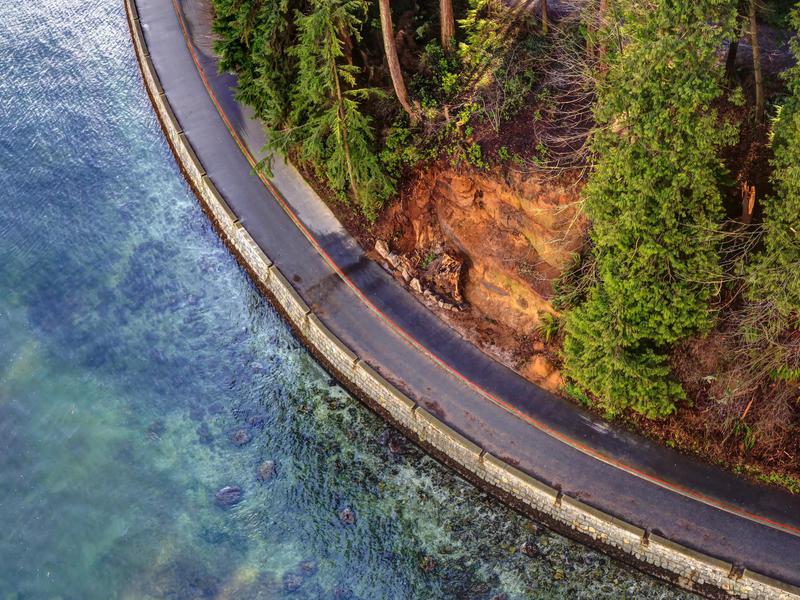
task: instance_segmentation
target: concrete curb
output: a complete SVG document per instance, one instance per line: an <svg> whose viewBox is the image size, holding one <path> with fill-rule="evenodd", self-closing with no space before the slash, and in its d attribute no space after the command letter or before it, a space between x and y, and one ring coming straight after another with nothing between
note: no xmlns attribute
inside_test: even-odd
<svg viewBox="0 0 800 600"><path fill-rule="evenodd" d="M527 514L547 522L563 533L601 549L684 588L712 597L734 597L754 599L800 600L800 589L695 551L620 520L548 486L484 450L410 399L354 353L324 325L271 260L255 242L207 175L185 135L168 102L149 54L134 0L124 0L130 29L145 85L165 134L181 168L220 235L260 287L270 298L298 335L315 355L341 378L348 388L385 416L434 455Z"/></svg>

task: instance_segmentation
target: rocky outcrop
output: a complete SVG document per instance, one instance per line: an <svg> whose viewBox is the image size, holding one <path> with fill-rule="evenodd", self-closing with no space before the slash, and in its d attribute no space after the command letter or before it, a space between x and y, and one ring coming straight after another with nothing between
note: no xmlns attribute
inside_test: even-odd
<svg viewBox="0 0 800 600"><path fill-rule="evenodd" d="M560 273L584 241L585 223L578 206L578 190L538 176L525 177L495 173L458 172L450 170L433 169L420 175L413 186L403 196L403 210L413 229L413 244L418 251L444 244L463 259L466 267L458 289L466 301L490 318L522 332L534 329L542 312L551 312L552 280Z"/></svg>

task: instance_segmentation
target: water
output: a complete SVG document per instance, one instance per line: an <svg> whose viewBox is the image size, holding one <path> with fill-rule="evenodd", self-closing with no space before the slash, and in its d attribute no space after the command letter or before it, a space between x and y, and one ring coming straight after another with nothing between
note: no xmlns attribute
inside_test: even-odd
<svg viewBox="0 0 800 600"><path fill-rule="evenodd" d="M0 2L0 379L0 599L219 598L471 598L678 598L684 595L530 523L469 486L412 447L400 455L388 450L386 426L333 383L293 338L219 242L177 170L144 93L130 45L121 0ZM225 484L243 487L243 501L226 511L214 504L214 493ZM277 476L265 484L256 480L257 467L267 458L277 463ZM356 511L355 525L342 525L337 515L347 505ZM252 435L252 442L238 447L229 437L242 428ZM529 559L517 550L529 538L541 554Z"/></svg>

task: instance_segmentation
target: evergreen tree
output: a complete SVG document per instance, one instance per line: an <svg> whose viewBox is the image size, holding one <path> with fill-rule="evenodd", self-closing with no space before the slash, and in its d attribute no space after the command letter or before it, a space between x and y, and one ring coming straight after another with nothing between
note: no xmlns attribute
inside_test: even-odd
<svg viewBox="0 0 800 600"><path fill-rule="evenodd" d="M220 69L224 71L235 71L238 75L237 99L254 107L257 116L270 128L280 128L284 122L290 108L288 95L296 70L287 53L294 40L294 29L289 17L299 0L213 0L215 12L214 31L217 35L215 50L221 57Z"/></svg>
<svg viewBox="0 0 800 600"><path fill-rule="evenodd" d="M270 138L273 146L284 150L296 146L300 159L313 165L318 175L324 178L335 192L344 198L348 188L368 218L374 218L383 201L394 192L393 182L383 171L377 155L373 150L374 135L369 117L360 112L359 102L375 91L356 88L357 67L345 64L342 37L346 34L360 40L359 28L366 13L366 0L311 0L309 14L296 14L298 34L297 43L289 52L297 61L298 72L291 94L291 112L289 126L283 130L271 132Z"/></svg>
<svg viewBox="0 0 800 600"><path fill-rule="evenodd" d="M800 357L784 355L782 348L791 348L781 341L784 336L793 337L800 328L800 66L795 65L784 74L789 93L773 124L774 171L772 178L776 194L765 203L764 232L764 249L748 270L748 299L759 305L759 335L769 337L769 340L749 340L757 345L765 341L771 350L777 352L775 359L775 374L785 379L800 381ZM800 7L792 13L792 24L796 31L800 30ZM791 44L795 59L800 59L800 42L796 35Z"/></svg>
<svg viewBox="0 0 800 600"><path fill-rule="evenodd" d="M596 112L598 127L592 143L597 162L585 192L586 212L592 222L591 236L598 277L585 302L566 317L565 373L580 389L590 392L612 413L631 408L653 418L671 413L684 392L670 376L669 354L672 344L691 333L708 329L714 317L707 304L715 293L720 270L714 240L722 214L722 202L717 186L722 167L718 154L721 147L733 140L732 127L721 124L712 103L720 96L722 75L716 53L732 27L735 10L730 0L626 0L618 2L625 49L607 57L607 73L599 86Z"/></svg>

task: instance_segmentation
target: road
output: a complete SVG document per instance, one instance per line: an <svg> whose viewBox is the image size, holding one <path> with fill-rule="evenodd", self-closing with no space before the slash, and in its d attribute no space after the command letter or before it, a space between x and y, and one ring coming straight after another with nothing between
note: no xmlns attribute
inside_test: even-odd
<svg viewBox="0 0 800 600"><path fill-rule="evenodd" d="M250 112L233 99L234 76L217 73L216 60L209 49L208 19L199 0L182 0L190 45L170 0L136 0L151 57L175 115L208 174L246 228L322 321L363 359L445 423L500 458L544 482L607 513L693 549L800 587L800 498L781 490L759 486L604 423L576 406L537 387L481 352L440 321L376 263L366 259L361 249L291 166L278 162L274 168L275 194L258 178L222 118L219 109L251 154L259 156L264 134Z"/></svg>

